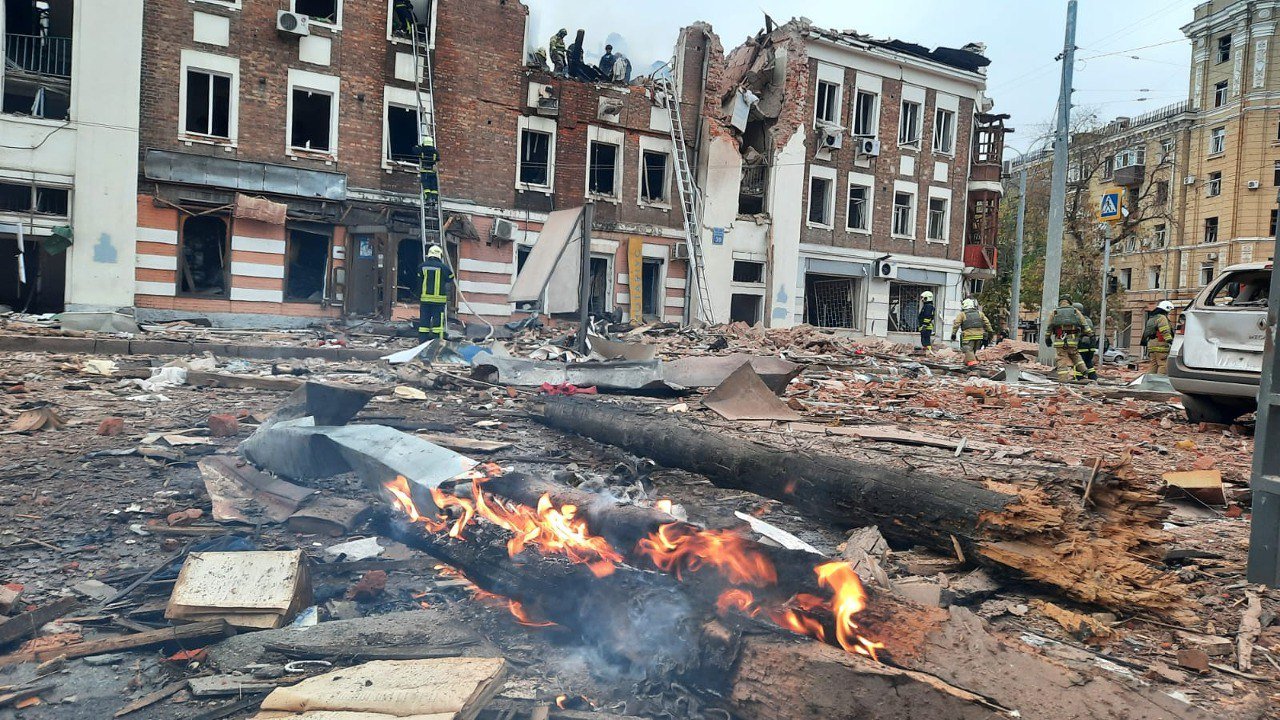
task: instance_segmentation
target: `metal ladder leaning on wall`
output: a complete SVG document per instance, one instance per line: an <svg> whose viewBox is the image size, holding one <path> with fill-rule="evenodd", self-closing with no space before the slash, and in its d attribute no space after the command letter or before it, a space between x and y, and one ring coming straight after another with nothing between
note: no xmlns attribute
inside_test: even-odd
<svg viewBox="0 0 1280 720"><path fill-rule="evenodd" d="M686 242L689 252L691 275L697 289L697 295L703 321L710 324L713 316L709 289L706 282L705 267L701 241L701 198L688 158L688 150L684 137L679 94L671 79L659 79L658 88L666 94L665 103L670 118L670 133L676 165L676 178L681 201L681 208Z"/></svg>
<svg viewBox="0 0 1280 720"><path fill-rule="evenodd" d="M415 67L414 82L419 124L419 143L426 137L436 138L433 72L429 36L432 27L427 23L419 23L414 26L411 34ZM443 215L439 194L429 201L420 188L419 196L422 249L424 259L428 247L434 243L444 248L442 233ZM423 97L424 89L423 85L424 75L426 84L425 90L427 94L425 103ZM451 264L446 251L445 264ZM423 170L421 156L419 162L419 171ZM437 167L437 189L438 185L438 171Z"/></svg>

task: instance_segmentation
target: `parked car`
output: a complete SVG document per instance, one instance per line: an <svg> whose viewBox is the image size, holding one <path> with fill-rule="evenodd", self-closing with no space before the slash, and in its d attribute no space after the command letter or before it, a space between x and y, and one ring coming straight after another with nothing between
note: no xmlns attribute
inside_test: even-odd
<svg viewBox="0 0 1280 720"><path fill-rule="evenodd" d="M1187 417L1192 422L1230 423L1241 415L1256 410L1267 326L1267 310L1272 271L1272 262L1236 265L1226 268L1216 280L1205 288L1183 312L1170 354L1168 376L1173 387L1182 394Z"/></svg>

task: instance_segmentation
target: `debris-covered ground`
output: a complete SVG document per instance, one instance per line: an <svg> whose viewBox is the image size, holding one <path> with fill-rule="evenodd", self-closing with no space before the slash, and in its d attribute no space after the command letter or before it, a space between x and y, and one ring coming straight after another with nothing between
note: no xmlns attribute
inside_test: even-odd
<svg viewBox="0 0 1280 720"><path fill-rule="evenodd" d="M441 663L439 672L476 678L468 707L442 708L461 717L725 717L722 710L638 664L624 668L567 626L548 626L505 598L487 593L389 530L398 512L355 471L306 482L257 474L236 450L304 382L340 383L376 394L348 424L393 428L511 472L578 488L713 528L737 528L768 545L798 541L836 559L873 558L872 592L922 606L965 606L1021 652L1052 657L1126 686L1141 686L1214 717L1262 717L1280 704L1280 631L1276 591L1246 584L1252 425L1198 426L1185 422L1176 395L1128 388L1137 372L1108 370L1098 386L1043 382L1031 346L989 348L979 372L965 372L950 350L925 359L902 347L860 343L809 328L767 333L734 326L701 331L648 329L614 339L656 345L659 359L742 353L786 358L803 366L778 401L791 420L729 420L701 403L702 393L603 394L589 399L808 456L824 454L965 478L1007 467L1010 474L1069 472L1120 477L1134 493L1159 498L1158 558L1143 558L1185 595L1187 614L1159 617L1142 607L1108 607L1077 601L1057 587L976 563L963 552L885 541L874 530L839 527L791 504L715 484L701 474L661 466L625 450L550 428L535 418L547 390L472 379L468 366L289 357L296 334L213 339L278 347L278 359L250 360L203 353L199 342L181 356L6 351L0 371L0 615L0 718L249 718L290 698L268 692L310 677L367 662L418 660ZM189 554L255 551L285 551L257 557L280 567L215 566L201 587ZM543 330L504 343L515 357L558 358L557 333ZM410 341L318 333L305 342L398 350ZM249 605L212 612L200 600L215 591L229 592ZM456 665L458 657L505 657L505 677L495 680L487 664ZM1019 361L1021 382L993 380L1009 357ZM233 615L241 630L231 638L220 619ZM1076 513L1085 518L1100 512L1086 497ZM1194 494L1165 487L1191 477ZM877 637L892 663L895 637ZM247 631L243 624L298 626Z"/></svg>

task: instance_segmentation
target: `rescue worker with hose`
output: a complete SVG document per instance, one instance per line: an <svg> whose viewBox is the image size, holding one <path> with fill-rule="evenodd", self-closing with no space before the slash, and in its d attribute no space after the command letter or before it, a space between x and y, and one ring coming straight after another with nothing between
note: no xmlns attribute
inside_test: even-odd
<svg viewBox="0 0 1280 720"><path fill-rule="evenodd" d="M961 311L954 320L950 339L954 341L959 333L961 340L961 347L964 353L966 367L973 367L979 364L976 353L983 341L993 333L993 328L988 318L981 312L975 299L967 298L962 301Z"/></svg>
<svg viewBox="0 0 1280 720"><path fill-rule="evenodd" d="M1145 325L1141 343L1147 348L1149 361L1146 369L1148 373L1163 375L1167 374L1167 364L1174 333L1168 314L1174 309L1172 302L1166 300L1159 302Z"/></svg>
<svg viewBox="0 0 1280 720"><path fill-rule="evenodd" d="M1089 323L1088 319L1072 305L1070 298L1062 297L1059 306L1052 314L1045 337L1045 344L1055 348L1057 361L1056 366L1059 382L1069 382L1086 375L1086 366L1080 355L1079 348L1081 332Z"/></svg>
<svg viewBox="0 0 1280 720"><path fill-rule="evenodd" d="M1099 346L1099 340L1096 335L1093 323L1087 315L1083 304L1078 302L1072 305L1086 320L1081 332L1078 348L1081 358L1085 365L1085 372L1081 374L1077 373L1076 380L1090 380L1095 381L1099 378L1096 368L1097 354Z"/></svg>
<svg viewBox="0 0 1280 720"><path fill-rule="evenodd" d="M418 329L421 341L425 342L435 338L444 339L446 330L448 293L454 281L453 273L444 261L442 248L436 244L428 248L426 258L421 267L423 280L420 301L420 320Z"/></svg>
<svg viewBox="0 0 1280 720"><path fill-rule="evenodd" d="M932 354L932 339L935 328L936 309L934 303L934 295L932 291L923 291L920 296L921 304L917 317L921 348L925 354Z"/></svg>

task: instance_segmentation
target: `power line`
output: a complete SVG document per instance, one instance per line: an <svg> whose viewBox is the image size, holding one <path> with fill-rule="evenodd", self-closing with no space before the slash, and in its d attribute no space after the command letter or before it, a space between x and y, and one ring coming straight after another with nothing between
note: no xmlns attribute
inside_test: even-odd
<svg viewBox="0 0 1280 720"><path fill-rule="evenodd" d="M1077 60L1082 61L1127 54L1142 50L1178 43L1186 42L1185 37L1128 49L1102 53L1085 57L1077 58Z"/></svg>

